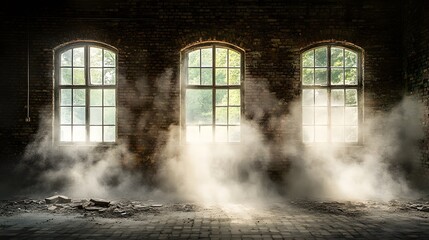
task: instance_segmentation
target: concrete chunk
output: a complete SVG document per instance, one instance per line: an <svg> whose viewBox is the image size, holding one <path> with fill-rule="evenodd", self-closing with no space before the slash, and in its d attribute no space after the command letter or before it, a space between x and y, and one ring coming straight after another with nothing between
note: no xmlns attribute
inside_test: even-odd
<svg viewBox="0 0 429 240"><path fill-rule="evenodd" d="M66 196L62 195L55 195L50 197L49 197L45 199L45 201L47 204L62 203L70 203L71 201L71 199Z"/></svg>
<svg viewBox="0 0 429 240"><path fill-rule="evenodd" d="M47 210L53 211L57 209L57 207L55 206L51 206L47 208L49 209Z"/></svg>
<svg viewBox="0 0 429 240"><path fill-rule="evenodd" d="M86 207L85 210L88 211L98 211L102 209L101 207Z"/></svg>
<svg viewBox="0 0 429 240"><path fill-rule="evenodd" d="M93 203L94 203L95 206L104 207L109 207L110 203L109 201L103 199L93 198L89 200Z"/></svg>
<svg viewBox="0 0 429 240"><path fill-rule="evenodd" d="M58 202L56 203L71 203L71 199L66 196L60 195L58 195Z"/></svg>

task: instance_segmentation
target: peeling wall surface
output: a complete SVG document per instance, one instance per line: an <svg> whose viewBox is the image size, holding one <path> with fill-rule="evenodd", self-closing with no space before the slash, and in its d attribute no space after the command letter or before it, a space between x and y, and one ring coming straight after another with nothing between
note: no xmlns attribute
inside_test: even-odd
<svg viewBox="0 0 429 240"><path fill-rule="evenodd" d="M2 172L9 173L25 152L26 147L40 136L40 128L48 129L43 135L51 135L54 116L54 50L62 44L79 41L95 41L104 43L117 48L118 66L118 142L124 143L142 168L151 169L163 155L157 152L168 143L172 127L180 125L180 56L181 50L195 43L210 41L222 41L236 46L244 50L245 63L244 92L244 117L258 127L262 135L262 142L273 144L270 150L271 170L284 169L289 163L275 143L286 143L293 145L301 143L301 125L299 121L281 121L284 117L290 115L294 104L299 104L301 99L300 58L302 50L313 44L321 42L341 42L348 43L363 49L363 122L377 114L391 110L406 95L415 95L426 105L423 120L426 127L421 160L428 168L428 76L429 54L428 7L426 1L394 1L370 0L356 1L334 0L321 1L309 0L292 1L226 0L200 1L183 0L153 1L104 1L60 1L30 6L19 6L15 3L8 3L1 11L1 19L0 96L1 101L0 128L0 144ZM27 53L29 57L29 110L31 121L26 123L27 105Z"/></svg>

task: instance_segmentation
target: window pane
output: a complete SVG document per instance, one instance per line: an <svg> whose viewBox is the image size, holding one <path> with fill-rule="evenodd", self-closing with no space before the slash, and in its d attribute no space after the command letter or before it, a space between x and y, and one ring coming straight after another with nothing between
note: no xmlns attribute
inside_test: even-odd
<svg viewBox="0 0 429 240"><path fill-rule="evenodd" d="M332 125L335 125L340 126L344 125L344 108L342 107L332 107L331 110L331 121Z"/></svg>
<svg viewBox="0 0 429 240"><path fill-rule="evenodd" d="M314 108L315 112L315 125L327 125L328 123L328 108L326 107L316 107Z"/></svg>
<svg viewBox="0 0 429 240"><path fill-rule="evenodd" d="M91 126L90 129L90 141L93 142L101 142L102 140L102 127L100 126Z"/></svg>
<svg viewBox="0 0 429 240"><path fill-rule="evenodd" d="M240 124L240 107L229 107L228 110L228 117L229 119L228 124Z"/></svg>
<svg viewBox="0 0 429 240"><path fill-rule="evenodd" d="M345 127L345 142L358 142L358 127Z"/></svg>
<svg viewBox="0 0 429 240"><path fill-rule="evenodd" d="M71 141L71 126L61 126L60 129L60 141L69 141L67 142Z"/></svg>
<svg viewBox="0 0 429 240"><path fill-rule="evenodd" d="M346 89L346 106L357 106L357 90L355 89Z"/></svg>
<svg viewBox="0 0 429 240"><path fill-rule="evenodd" d="M311 50L306 52L302 55L302 66L305 67L313 67L314 65L314 52L315 51Z"/></svg>
<svg viewBox="0 0 429 240"><path fill-rule="evenodd" d="M216 124L227 124L227 109L229 108L225 107L216 107Z"/></svg>
<svg viewBox="0 0 429 240"><path fill-rule="evenodd" d="M215 141L218 142L227 142L228 140L228 127L226 126L216 126L215 129Z"/></svg>
<svg viewBox="0 0 429 240"><path fill-rule="evenodd" d="M327 69L325 68L321 69L315 69L315 85L327 85Z"/></svg>
<svg viewBox="0 0 429 240"><path fill-rule="evenodd" d="M327 53L327 48L325 47L321 47L323 48L317 48L314 52L314 56L316 65L314 66L319 67L326 67L327 65L327 58L328 60Z"/></svg>
<svg viewBox="0 0 429 240"><path fill-rule="evenodd" d="M342 68L332 68L331 71L331 84L334 85L343 85L344 83L343 79L344 71Z"/></svg>
<svg viewBox="0 0 429 240"><path fill-rule="evenodd" d="M302 84L305 85L313 85L314 83L314 70L311 68L303 68L302 73Z"/></svg>
<svg viewBox="0 0 429 240"><path fill-rule="evenodd" d="M188 68L188 84L191 85L200 85L200 68Z"/></svg>
<svg viewBox="0 0 429 240"><path fill-rule="evenodd" d="M187 142L198 142L199 140L199 127L197 126L187 126L186 129L186 138Z"/></svg>
<svg viewBox="0 0 429 240"><path fill-rule="evenodd" d="M241 127L239 126L229 126L228 137L229 142L240 142L241 140Z"/></svg>
<svg viewBox="0 0 429 240"><path fill-rule="evenodd" d="M321 47L323 48L319 48L315 49L315 66L318 67L326 67L327 65L327 48L325 47Z"/></svg>
<svg viewBox="0 0 429 240"><path fill-rule="evenodd" d="M61 54L61 66L71 66L72 51L71 49Z"/></svg>
<svg viewBox="0 0 429 240"><path fill-rule="evenodd" d="M357 125L358 123L358 108L356 107L346 107L345 110L345 125Z"/></svg>
<svg viewBox="0 0 429 240"><path fill-rule="evenodd" d="M60 94L60 105L63 106L71 106L72 104L72 98L71 89L61 89Z"/></svg>
<svg viewBox="0 0 429 240"><path fill-rule="evenodd" d="M357 65L357 54L349 50L345 50L345 66L348 67L356 67Z"/></svg>
<svg viewBox="0 0 429 240"><path fill-rule="evenodd" d="M315 128L314 138L315 142L327 142L328 136L328 130L327 126L317 126L313 127Z"/></svg>
<svg viewBox="0 0 429 240"><path fill-rule="evenodd" d="M116 65L116 54L108 50L104 50L104 66L107 67L115 67Z"/></svg>
<svg viewBox="0 0 429 240"><path fill-rule="evenodd" d="M90 92L90 105L93 106L102 106L102 90L100 89L91 89Z"/></svg>
<svg viewBox="0 0 429 240"><path fill-rule="evenodd" d="M240 93L240 89L230 89L229 92L229 105L241 105Z"/></svg>
<svg viewBox="0 0 429 240"><path fill-rule="evenodd" d="M344 142L344 127L340 126L336 126L331 128L331 136L332 142Z"/></svg>
<svg viewBox="0 0 429 240"><path fill-rule="evenodd" d="M91 107L90 110L90 124L93 125L102 125L102 108L100 107Z"/></svg>
<svg viewBox="0 0 429 240"><path fill-rule="evenodd" d="M85 126L73 126L73 142L81 142L86 141L86 133Z"/></svg>
<svg viewBox="0 0 429 240"><path fill-rule="evenodd" d="M104 142L115 142L116 138L116 131L115 126L105 126L103 127L104 131Z"/></svg>
<svg viewBox="0 0 429 240"><path fill-rule="evenodd" d="M216 67L227 67L227 49L220 48L216 48Z"/></svg>
<svg viewBox="0 0 429 240"><path fill-rule="evenodd" d="M227 106L228 104L228 90L224 89L217 89L216 92L216 106Z"/></svg>
<svg viewBox="0 0 429 240"><path fill-rule="evenodd" d="M237 52L233 50L229 50L229 67L240 67L241 63L241 58L240 53Z"/></svg>
<svg viewBox="0 0 429 240"><path fill-rule="evenodd" d="M73 124L85 124L86 117L84 116L86 115L85 111L85 107L73 107Z"/></svg>
<svg viewBox="0 0 429 240"><path fill-rule="evenodd" d="M213 131L212 126L201 126L200 129L200 141L205 142L212 142L213 140Z"/></svg>
<svg viewBox="0 0 429 240"><path fill-rule="evenodd" d="M186 124L212 124L212 90L186 89Z"/></svg>
<svg viewBox="0 0 429 240"><path fill-rule="evenodd" d="M90 67L102 67L102 49L94 47L90 47Z"/></svg>
<svg viewBox="0 0 429 240"><path fill-rule="evenodd" d="M116 102L115 89L104 89L104 106L116 106Z"/></svg>
<svg viewBox="0 0 429 240"><path fill-rule="evenodd" d="M312 107L303 107L302 110L302 124L305 125L314 125L314 108Z"/></svg>
<svg viewBox="0 0 429 240"><path fill-rule="evenodd" d="M102 69L100 68L90 68L90 76L91 84L97 85L101 85L102 83Z"/></svg>
<svg viewBox="0 0 429 240"><path fill-rule="evenodd" d="M307 89L303 89L302 104L302 106L314 106L314 90Z"/></svg>
<svg viewBox="0 0 429 240"><path fill-rule="evenodd" d="M73 105L76 106L85 106L86 100L85 89L73 89Z"/></svg>
<svg viewBox="0 0 429 240"><path fill-rule="evenodd" d="M226 85L227 83L227 76L226 78L227 73L227 69L225 68L216 68L216 85Z"/></svg>
<svg viewBox="0 0 429 240"><path fill-rule="evenodd" d="M61 79L60 84L63 85L71 85L72 83L72 69L70 68L61 68Z"/></svg>
<svg viewBox="0 0 429 240"><path fill-rule="evenodd" d="M340 90L331 90L331 106L344 106L344 90L342 89L338 89Z"/></svg>
<svg viewBox="0 0 429 240"><path fill-rule="evenodd" d="M229 69L229 85L240 85L240 69Z"/></svg>
<svg viewBox="0 0 429 240"><path fill-rule="evenodd" d="M107 85L115 85L116 83L116 77L115 72L116 74L115 68L105 68L104 71L104 84Z"/></svg>
<svg viewBox="0 0 429 240"><path fill-rule="evenodd" d="M314 127L312 126L304 126L303 129L303 142L314 142Z"/></svg>
<svg viewBox="0 0 429 240"><path fill-rule="evenodd" d="M200 50L196 50L191 52L188 54L188 67L200 67Z"/></svg>
<svg viewBox="0 0 429 240"><path fill-rule="evenodd" d="M71 107L61 107L60 110L60 124L71 124Z"/></svg>
<svg viewBox="0 0 429 240"><path fill-rule="evenodd" d="M357 83L357 70L356 68L353 68L349 69L345 69L345 84L348 85L356 85Z"/></svg>
<svg viewBox="0 0 429 240"><path fill-rule="evenodd" d="M339 66L343 66L343 58L344 60L343 54L343 50L342 48L338 48L332 47L331 50L331 66L335 66L335 67Z"/></svg>
<svg viewBox="0 0 429 240"><path fill-rule="evenodd" d="M201 49L201 67L212 67L212 48L207 48L205 49Z"/></svg>
<svg viewBox="0 0 429 240"><path fill-rule="evenodd" d="M327 90L325 89L315 89L315 106L328 106L328 99Z"/></svg>
<svg viewBox="0 0 429 240"><path fill-rule="evenodd" d="M85 77L84 68L73 68L73 85L85 85Z"/></svg>
<svg viewBox="0 0 429 240"><path fill-rule="evenodd" d="M115 125L116 123L116 108L114 107L105 107L104 110L104 124L109 125Z"/></svg>
<svg viewBox="0 0 429 240"><path fill-rule="evenodd" d="M80 48L74 48L73 51L73 67L84 67L84 48L82 47Z"/></svg>
<svg viewBox="0 0 429 240"><path fill-rule="evenodd" d="M201 84L204 85L212 85L212 77L213 79L212 72L212 68L202 68L201 71Z"/></svg>

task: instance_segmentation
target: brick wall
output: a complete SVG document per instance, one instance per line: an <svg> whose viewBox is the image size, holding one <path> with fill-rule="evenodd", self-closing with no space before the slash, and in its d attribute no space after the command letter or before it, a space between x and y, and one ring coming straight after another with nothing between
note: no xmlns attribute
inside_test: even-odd
<svg viewBox="0 0 429 240"><path fill-rule="evenodd" d="M193 43L212 40L225 41L245 49L245 105L246 116L258 123L268 141L277 142L286 138L299 140L300 125L272 121L288 113L288 108L300 95L300 52L302 48L319 41L346 41L364 49L364 62L365 114L370 115L375 112L388 109L401 99L404 89L401 54L401 4L390 1L373 0L357 1L334 0L320 1L311 0L291 1L226 0L200 1L129 1L112 2L108 4L104 1L58 1L50 5L36 5L28 9L29 22L18 6L10 5L4 9L1 33L2 48L1 67L1 105L0 126L1 150L11 156L19 155L37 132L42 118L52 120L53 78L53 49L62 44L79 40L93 40L112 45L118 49L119 140L129 143L130 150L138 155L142 162L152 161L154 152L166 142L169 125L179 125L179 110L180 90L179 86L180 50ZM30 62L31 76L30 85L31 123L25 122L26 86L27 27L29 30Z"/></svg>
<svg viewBox="0 0 429 240"><path fill-rule="evenodd" d="M429 3L426 1L419 1L407 1L404 13L404 75L407 85L407 93L415 97L424 104L425 108L423 114L422 119L425 129L425 140L421 143L422 147L422 163L425 168L429 168Z"/></svg>

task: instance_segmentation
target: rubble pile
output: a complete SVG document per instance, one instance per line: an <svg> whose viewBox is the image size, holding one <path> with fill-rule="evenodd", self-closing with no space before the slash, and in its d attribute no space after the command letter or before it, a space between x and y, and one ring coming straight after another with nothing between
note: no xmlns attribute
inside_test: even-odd
<svg viewBox="0 0 429 240"><path fill-rule="evenodd" d="M19 200L6 200L0 201L0 216L8 216L20 213L37 212L43 212L63 214L79 214L85 217L91 217L96 216L110 218L122 218L120 217L134 218L145 217L149 214L158 214L176 212L190 212L205 211L200 205L185 203L165 203L161 204L150 200L141 201L121 200L107 200L98 198L82 199L73 199L63 195L53 195L42 200L25 198L16 198ZM297 199L292 201L285 200L281 205L295 208L301 210L324 214L333 214L357 217L372 213L379 211L398 212L416 215L427 218L429 217L429 198L411 200L393 200L388 202L376 201L364 201L360 202L344 201L321 201Z"/></svg>
<svg viewBox="0 0 429 240"><path fill-rule="evenodd" d="M98 198L84 199L72 199L63 195L54 195L41 200L28 199L13 201L8 200L0 201L0 216L9 216L17 213L34 212L45 212L47 211L53 213L79 213L85 216L92 216L97 215L103 217L128 217L140 213L158 213L163 209L164 204L154 203L150 200L144 202L142 201L131 201L127 200L115 201L110 201Z"/></svg>

